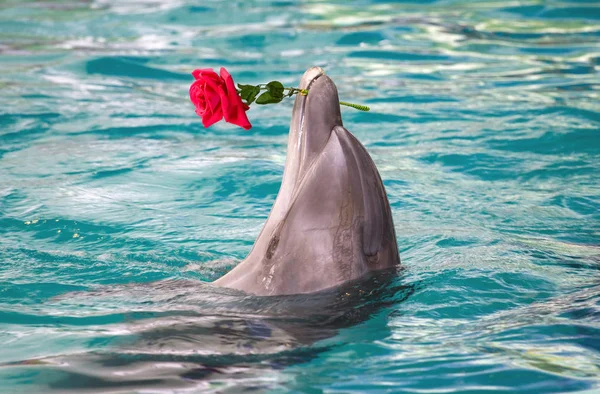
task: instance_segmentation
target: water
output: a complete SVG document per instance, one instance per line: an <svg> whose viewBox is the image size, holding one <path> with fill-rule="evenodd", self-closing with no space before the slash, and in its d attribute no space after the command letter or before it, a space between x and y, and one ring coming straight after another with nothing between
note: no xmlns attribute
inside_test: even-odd
<svg viewBox="0 0 600 394"><path fill-rule="evenodd" d="M600 11L596 1L484 1L453 0L420 2L356 1L32 1L10 0L0 3L0 379L1 392L163 392L212 391L341 392L390 391L406 393L488 392L593 392L600 389ZM293 87L312 64L322 66L338 85L341 99L371 105L371 113L343 109L344 124L366 145L381 172L391 203L404 270L389 283L376 279L317 295L259 299L203 284L224 274L248 253L276 197L283 169L292 102L250 109L251 131L223 124L204 130L186 96L193 68L226 66L238 83L263 83L276 78Z"/></svg>

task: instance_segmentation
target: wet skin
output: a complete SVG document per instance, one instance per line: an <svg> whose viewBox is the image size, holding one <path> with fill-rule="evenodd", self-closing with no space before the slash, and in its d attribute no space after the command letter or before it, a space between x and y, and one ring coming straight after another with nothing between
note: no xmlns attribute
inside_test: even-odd
<svg viewBox="0 0 600 394"><path fill-rule="evenodd" d="M265 225L248 257L214 284L264 296L309 293L337 286L362 277L370 272L397 266L400 262L390 207L384 187L376 167L363 145L343 126L337 90L332 80L317 66L306 71L300 83L300 88L310 90L307 96L298 95L295 101L289 135L287 156L281 188Z"/></svg>

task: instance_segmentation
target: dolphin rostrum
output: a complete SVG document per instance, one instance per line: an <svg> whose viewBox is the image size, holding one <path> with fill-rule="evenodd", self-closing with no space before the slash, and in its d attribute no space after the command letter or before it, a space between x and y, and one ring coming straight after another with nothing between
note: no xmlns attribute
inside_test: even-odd
<svg viewBox="0 0 600 394"><path fill-rule="evenodd" d="M287 155L281 188L265 225L247 258L213 284L240 290L260 296L308 293L330 288L361 277L372 271L399 266L400 262L391 212L385 189L375 165L363 145L343 126L337 90L332 80L317 66L306 71L300 83L300 89L309 89L309 94L296 96L289 135Z"/></svg>

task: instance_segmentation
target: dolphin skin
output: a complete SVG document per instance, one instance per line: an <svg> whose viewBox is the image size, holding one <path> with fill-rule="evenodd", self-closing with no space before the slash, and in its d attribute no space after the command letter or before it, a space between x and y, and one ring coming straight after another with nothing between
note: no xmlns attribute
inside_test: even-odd
<svg viewBox="0 0 600 394"><path fill-rule="evenodd" d="M317 66L306 71L298 87L309 90L309 95L296 97L289 134L287 155L281 188L266 223L247 258L213 284L262 296L310 293L337 286L362 277L371 272L399 266L400 260L391 212L385 189L375 165L363 145L343 126L337 89L332 80Z"/></svg>

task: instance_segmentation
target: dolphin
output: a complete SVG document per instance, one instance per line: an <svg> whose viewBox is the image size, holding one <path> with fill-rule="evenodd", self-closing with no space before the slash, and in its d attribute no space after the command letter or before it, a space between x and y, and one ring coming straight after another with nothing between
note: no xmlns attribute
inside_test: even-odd
<svg viewBox="0 0 600 394"><path fill-rule="evenodd" d="M396 305L414 292L413 286L389 285L388 279L396 274L400 261L391 213L385 190L376 167L363 145L343 126L336 86L319 68L313 67L304 74L299 88L309 89L309 95L296 97L290 129L286 162L281 188L265 225L246 259L214 283L222 288L193 281L171 280L142 284L100 288L96 291L66 294L54 299L61 310L71 302L78 306L91 302L100 315L131 316L97 328L88 327L85 332L92 338L105 338L107 330L114 334L106 347L92 351L0 363L0 368L23 368L34 369L34 391L76 391L83 388L109 391L121 388L150 389L181 387L201 390L213 383L222 385L224 380L244 387L263 388L265 375L271 370L311 360L330 347L312 345L316 342L336 335L338 330L363 322L383 307ZM48 380L48 368L57 379ZM377 332L381 339L390 333ZM283 297L260 297L270 295L287 295ZM71 308L77 319L77 308Z"/></svg>
<svg viewBox="0 0 600 394"><path fill-rule="evenodd" d="M249 255L233 269L213 283L218 286L228 287L261 296L285 295L311 293L338 286L346 282L359 279L372 272L399 266L400 260L391 212L385 189L377 169L366 149L343 125L337 89L333 81L317 66L306 71L301 80L299 88L309 90L308 95L296 95L289 134L287 155L281 187L268 218Z"/></svg>

